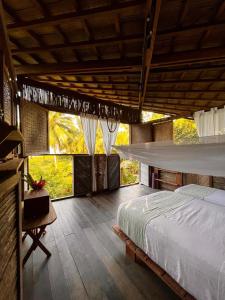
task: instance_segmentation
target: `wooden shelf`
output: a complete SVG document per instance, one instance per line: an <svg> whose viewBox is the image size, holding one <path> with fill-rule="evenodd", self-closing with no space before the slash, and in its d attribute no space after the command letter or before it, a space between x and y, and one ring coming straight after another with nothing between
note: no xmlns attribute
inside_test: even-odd
<svg viewBox="0 0 225 300"><path fill-rule="evenodd" d="M167 170L158 168L157 167L158 171L163 171L168 173L177 174L182 172L173 171L171 170Z"/></svg>
<svg viewBox="0 0 225 300"><path fill-rule="evenodd" d="M1 123L0 126L0 157L3 158L5 157L15 148L24 140L20 131L16 129L16 127L8 125L7 123Z"/></svg>
<svg viewBox="0 0 225 300"><path fill-rule="evenodd" d="M21 159L14 158L0 164L0 175L2 175L8 173L18 173L18 172L20 168L23 163L23 161L25 160Z"/></svg>
<svg viewBox="0 0 225 300"><path fill-rule="evenodd" d="M169 182L165 180L161 179L155 179L156 181L164 183L169 185L176 186L181 186L178 184L173 182Z"/></svg>

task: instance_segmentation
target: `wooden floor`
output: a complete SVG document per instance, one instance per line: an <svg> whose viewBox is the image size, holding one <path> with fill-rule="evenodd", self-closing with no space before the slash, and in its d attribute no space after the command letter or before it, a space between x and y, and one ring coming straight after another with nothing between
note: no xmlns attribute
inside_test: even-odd
<svg viewBox="0 0 225 300"><path fill-rule="evenodd" d="M131 300L146 299L165 299L172 300L177 298L151 271L133 262L125 256L124 244L113 232L111 227L114 223L118 205L123 201L147 194L152 191L150 189L141 185L128 186L110 193L106 193L90 198L75 198L54 202L54 206L56 210L58 218L56 222L47 228L47 234L41 239L52 253L51 259L46 259L45 255L39 248L32 254L25 266L24 271L24 300L42 300L107 299L127 299ZM28 239L24 242L23 250L25 252L31 241Z"/></svg>

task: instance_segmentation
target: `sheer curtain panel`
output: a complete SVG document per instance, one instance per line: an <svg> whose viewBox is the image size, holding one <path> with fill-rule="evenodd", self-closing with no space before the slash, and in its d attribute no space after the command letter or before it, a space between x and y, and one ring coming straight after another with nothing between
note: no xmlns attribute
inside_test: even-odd
<svg viewBox="0 0 225 300"><path fill-rule="evenodd" d="M211 110L206 112L204 111L199 111L194 113L194 119L196 124L199 137L209 136L225 134L225 108L218 109L216 108L212 108Z"/></svg>

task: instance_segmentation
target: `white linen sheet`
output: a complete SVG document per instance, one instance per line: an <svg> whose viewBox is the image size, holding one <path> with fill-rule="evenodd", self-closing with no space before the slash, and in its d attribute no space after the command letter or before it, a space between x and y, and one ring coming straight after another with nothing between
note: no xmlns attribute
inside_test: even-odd
<svg viewBox="0 0 225 300"><path fill-rule="evenodd" d="M198 300L225 300L225 207L219 206L199 199L195 199L174 210L168 212L150 221L146 226L145 239L145 246L143 250L147 253L149 257L159 265L185 289Z"/></svg>
<svg viewBox="0 0 225 300"><path fill-rule="evenodd" d="M190 185L183 186L175 190L176 193L184 194L185 195L193 196L197 198L203 199L206 201L213 203L217 205L225 206L225 191L214 188L203 186L198 185L194 184L190 184Z"/></svg>
<svg viewBox="0 0 225 300"><path fill-rule="evenodd" d="M117 220L118 224L125 234L131 238L135 243L138 246L143 249L145 244L145 236L146 226L150 220L152 220L165 213L183 205L189 201L193 200L193 197L169 191L161 191L152 194L140 197L134 200L128 201L121 204L118 209Z"/></svg>

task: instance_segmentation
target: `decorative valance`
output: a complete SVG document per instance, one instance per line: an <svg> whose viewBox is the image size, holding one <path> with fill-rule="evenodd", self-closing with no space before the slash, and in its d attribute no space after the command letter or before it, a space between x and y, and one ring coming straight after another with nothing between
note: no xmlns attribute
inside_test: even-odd
<svg viewBox="0 0 225 300"><path fill-rule="evenodd" d="M139 123L140 119L140 113L138 109L134 109L126 106L114 104L114 103L93 98L93 97L82 94L72 91L60 88L31 80L23 78L19 80L19 87L22 94L22 98L27 101L39 104L51 110L56 111L67 113L78 114L76 115L85 114L94 115L100 118L107 119L112 119L121 121L121 122L130 124L135 123Z"/></svg>

